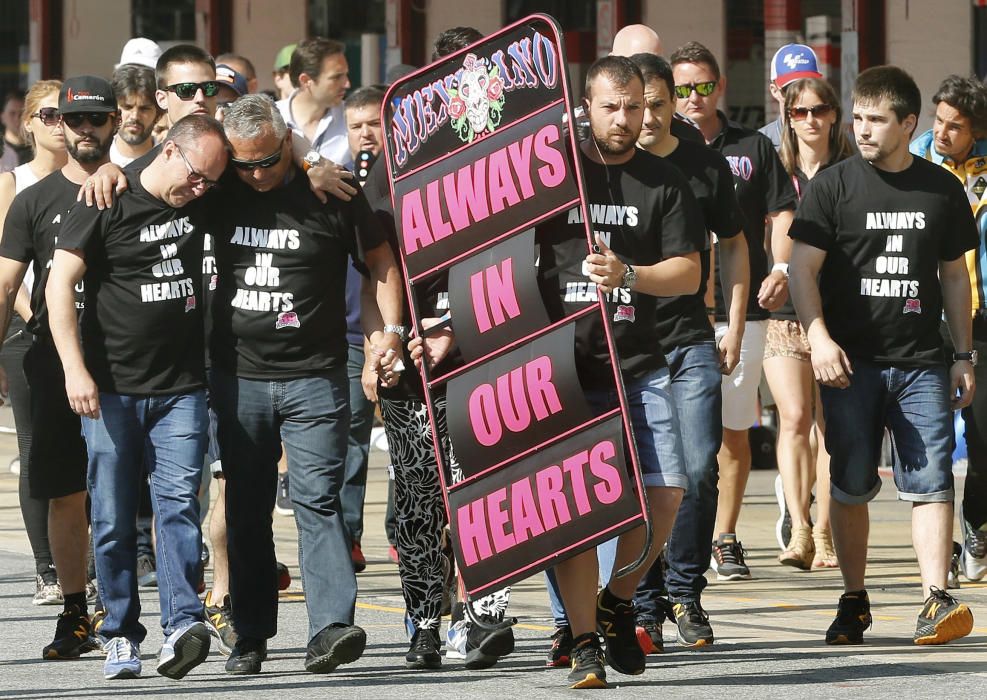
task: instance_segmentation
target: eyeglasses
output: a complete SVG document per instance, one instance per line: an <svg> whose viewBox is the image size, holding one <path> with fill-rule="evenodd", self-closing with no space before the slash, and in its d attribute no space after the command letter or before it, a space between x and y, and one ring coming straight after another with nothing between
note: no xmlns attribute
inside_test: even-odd
<svg viewBox="0 0 987 700"><path fill-rule="evenodd" d="M61 115L62 122L70 128L75 129L81 126L86 121L94 127L101 127L105 125L113 113L101 112L74 112Z"/></svg>
<svg viewBox="0 0 987 700"><path fill-rule="evenodd" d="M811 114L817 118L823 118L830 114L835 108L831 105L823 103L812 107L794 107L789 109L789 115L792 121L804 121Z"/></svg>
<svg viewBox="0 0 987 700"><path fill-rule="evenodd" d="M187 182L194 187L202 186L207 190L217 186L219 184L218 181L210 179L193 169L179 144L175 143L175 146L182 158L188 171Z"/></svg>
<svg viewBox="0 0 987 700"><path fill-rule="evenodd" d="M679 85L675 85L674 90L676 96L681 99L688 99L694 90L699 96L706 97L712 93L717 85L717 81L713 81L706 81L698 83L692 83Z"/></svg>
<svg viewBox="0 0 987 700"><path fill-rule="evenodd" d="M231 164L237 169L245 171L252 171L257 168L268 169L279 163L282 159L284 140L284 138L276 151L270 155L260 159L247 161L246 160L230 159Z"/></svg>
<svg viewBox="0 0 987 700"><path fill-rule="evenodd" d="M200 88L206 98L217 96L221 85L216 81L206 81L201 83L191 82L186 82L169 85L164 88L167 91L174 92L180 100L186 101L193 100Z"/></svg>
<svg viewBox="0 0 987 700"><path fill-rule="evenodd" d="M44 125L49 127L54 126L59 122L59 112L57 108L51 107L46 107L44 108L40 108L38 112L32 114L31 116L39 119Z"/></svg>

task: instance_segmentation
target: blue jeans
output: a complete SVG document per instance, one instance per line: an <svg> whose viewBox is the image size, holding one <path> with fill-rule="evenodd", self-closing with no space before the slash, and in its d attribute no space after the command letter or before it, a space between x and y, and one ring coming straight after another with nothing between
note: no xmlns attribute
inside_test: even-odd
<svg viewBox="0 0 987 700"><path fill-rule="evenodd" d="M234 627L242 638L267 639L276 635L278 593L272 522L277 480L277 466L283 441L288 455L289 489L299 535L299 558L309 623L309 639L332 623L353 624L357 588L350 552L350 543L341 512L340 491L343 483L349 421L349 389L344 368L340 367L325 375L283 380L256 380L240 378L214 366L211 377L212 396L219 420L219 440L226 483L226 505L231 596Z"/></svg>
<svg viewBox="0 0 987 700"><path fill-rule="evenodd" d="M345 465L345 475L341 493L341 500L344 520L351 540L358 542L362 540L363 528L363 515L368 467L370 437L373 426L375 404L367 399L364 393L361 380L365 356L362 345L349 345L347 370L349 382L349 396L351 416Z"/></svg>
<svg viewBox="0 0 987 700"><path fill-rule="evenodd" d="M207 426L205 392L201 390L184 394L161 396L134 396L100 393L100 418L81 420L88 453L88 487L92 502L92 529L98 584L106 614L100 635L107 638L124 637L137 644L143 641L147 631L139 622L140 608L136 572L137 542L137 517L141 485L145 470L150 480L150 492L157 538L157 568L162 627L166 636L183 627L203 619L203 608L196 591L200 570L201 536L197 495L201 478Z"/></svg>
<svg viewBox="0 0 987 700"><path fill-rule="evenodd" d="M667 567L663 582L661 568L657 561L640 581L635 599L639 617L659 619L658 598L666 588L671 602L697 602L707 583L704 574L709 567L718 498L718 469L717 456L722 440L721 408L722 398L719 354L713 341L671 349L666 355L671 374L671 390L679 420L684 451L684 461L689 484L683 498L667 543L666 557Z"/></svg>
<svg viewBox="0 0 987 700"><path fill-rule="evenodd" d="M954 496L952 466L952 453L954 449L953 415L950 403L950 382L945 365L913 368L902 368L851 358L853 372L849 387L843 389L821 386L821 398L826 424L826 445L831 457L831 489L833 498L845 504L867 503L876 496L881 487L878 467L884 427L891 433L894 477L900 500L916 502L952 502Z"/></svg>

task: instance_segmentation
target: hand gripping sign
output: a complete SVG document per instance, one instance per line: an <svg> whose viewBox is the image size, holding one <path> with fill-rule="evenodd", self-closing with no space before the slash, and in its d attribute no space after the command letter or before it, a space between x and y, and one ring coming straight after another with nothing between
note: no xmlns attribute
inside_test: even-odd
<svg viewBox="0 0 987 700"><path fill-rule="evenodd" d="M532 15L391 85L381 111L396 228L415 332L425 335L422 316L432 316L424 299L438 287L447 290L452 324L461 358L441 372L423 367L425 393L455 551L466 593L476 597L516 582L644 522L647 510L619 372L613 371L621 406L598 416L590 411L576 370L575 325L582 318L602 313L614 369L619 367L603 303L552 319L538 285L537 225L578 206L589 223L575 137L565 60L558 25L549 16ZM438 439L434 397L445 392L448 433L464 478L456 484L446 483L449 461ZM587 224L587 253L592 234Z"/></svg>

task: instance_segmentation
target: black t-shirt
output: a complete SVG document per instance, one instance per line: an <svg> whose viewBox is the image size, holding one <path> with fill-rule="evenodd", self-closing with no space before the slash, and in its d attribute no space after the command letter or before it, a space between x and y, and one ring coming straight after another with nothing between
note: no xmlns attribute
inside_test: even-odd
<svg viewBox="0 0 987 700"><path fill-rule="evenodd" d="M75 205L79 186L66 178L60 170L50 174L15 197L8 211L4 224L3 238L0 242L0 255L17 261L34 265L35 281L31 294L32 318L28 324L28 330L35 335L50 338L45 290L54 251L63 220L67 218L68 211ZM77 313L85 306L80 282L75 291Z"/></svg>
<svg viewBox="0 0 987 700"><path fill-rule="evenodd" d="M917 156L906 170L895 173L883 172L856 155L833 166L816 176L804 196L790 231L791 237L828 252L819 279L824 319L830 334L850 357L903 366L926 366L942 362L939 327L943 300L938 274L938 262L955 260L980 243L968 199L961 184L950 172Z"/></svg>
<svg viewBox="0 0 987 700"><path fill-rule="evenodd" d="M347 358L345 286L349 257L362 258L361 252L381 245L385 240L362 192L347 203L331 196L325 205L310 191L308 180L297 171L287 184L267 192L257 192L239 182L223 188L209 208L212 213L208 226L215 244L219 286L213 304L212 361L242 377L263 379L311 376L345 365Z"/></svg>
<svg viewBox="0 0 987 700"><path fill-rule="evenodd" d="M142 170L128 167L125 171L129 189L117 197L113 207L102 211L77 203L66 218L56 248L82 251L85 258L85 307L81 319L81 335L86 364L101 392L135 395L160 395L184 393L204 386L203 343L200 291L203 244L197 201L176 210L146 191L140 181Z"/></svg>
<svg viewBox="0 0 987 700"><path fill-rule="evenodd" d="M730 168L723 156L703 143L680 140L676 150L664 157L684 174L699 205L706 231L711 231L721 238L730 238L740 233L743 225ZM710 263L708 236L707 243L700 254L702 267L700 288L696 294L673 297L659 297L657 301L657 317L661 342L665 351L714 339L714 334L706 313L704 298Z"/></svg>
<svg viewBox="0 0 987 700"><path fill-rule="evenodd" d="M628 264L649 266L669 257L688 255L706 247L706 234L699 209L687 181L680 171L667 161L637 148L633 158L625 164L603 166L581 154L594 231L599 233L621 260ZM582 271L587 251L586 235L581 210L577 207L538 226L539 260L539 281L549 317L554 321L597 301L597 288ZM618 287L609 296L607 307L610 316L621 368L625 379L639 378L666 365L655 319L657 297ZM594 314L576 322L576 362L584 387L599 388L613 385L608 349L600 315Z"/></svg>
<svg viewBox="0 0 987 700"><path fill-rule="evenodd" d="M717 112L724 129L709 145L725 156L733 174L737 198L743 215L743 228L748 244L750 267L750 285L746 320L765 320L770 314L758 305L757 296L762 281L768 273L764 233L766 216L770 213L795 209L797 202L796 193L771 141L764 135L727 119L723 113ZM718 273L715 290L717 320L728 320Z"/></svg>

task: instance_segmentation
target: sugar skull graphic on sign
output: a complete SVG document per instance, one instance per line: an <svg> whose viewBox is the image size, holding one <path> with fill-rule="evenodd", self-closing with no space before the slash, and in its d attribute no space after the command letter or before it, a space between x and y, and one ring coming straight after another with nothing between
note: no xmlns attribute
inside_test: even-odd
<svg viewBox="0 0 987 700"><path fill-rule="evenodd" d="M504 100L504 86L499 67L488 68L488 61L471 53L464 59L462 72L457 87L449 91L451 98L448 108L452 126L461 140L469 144L479 136L493 131L500 123Z"/></svg>

